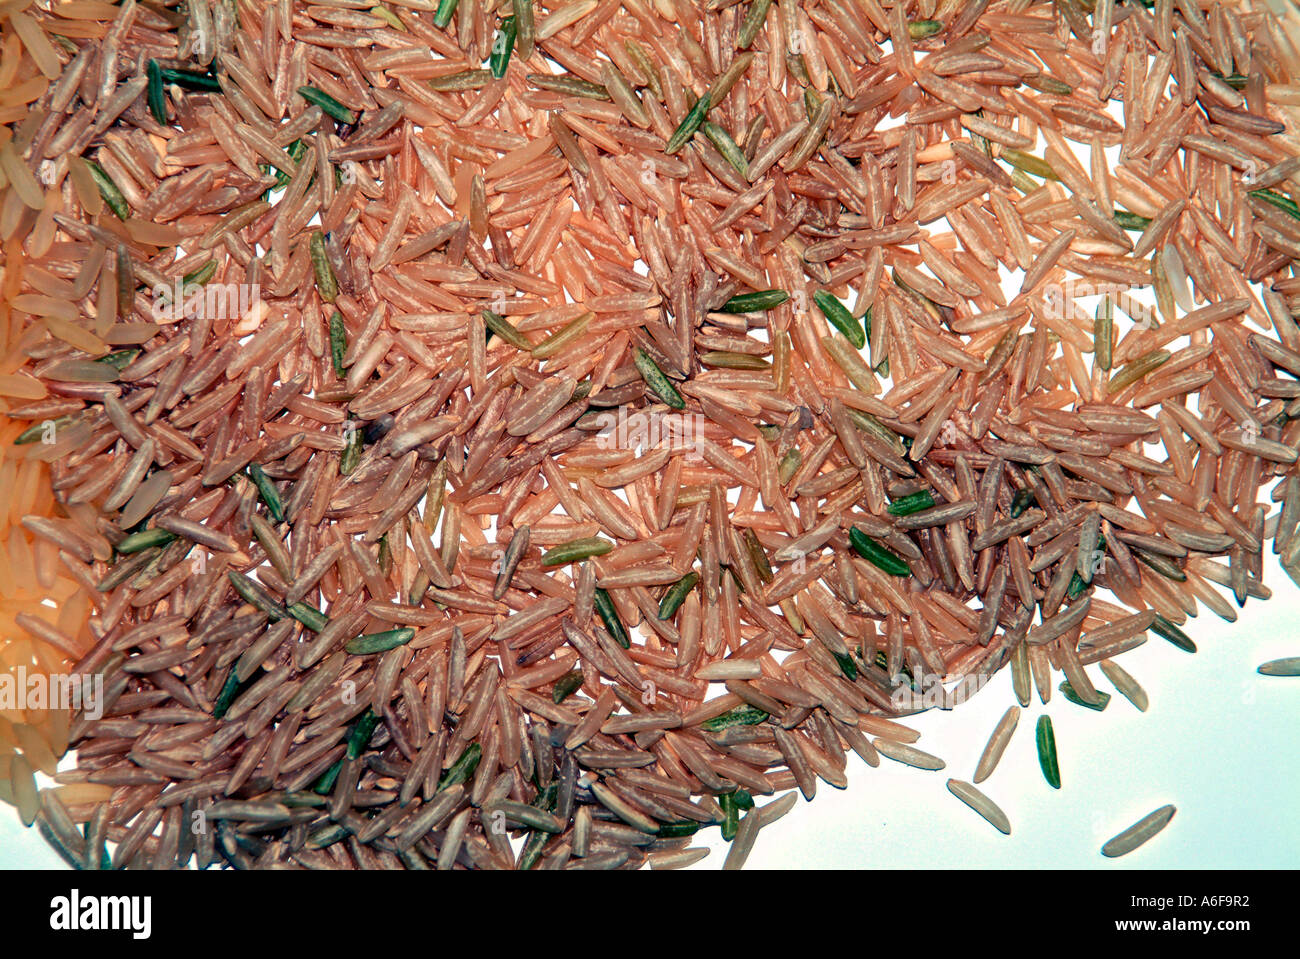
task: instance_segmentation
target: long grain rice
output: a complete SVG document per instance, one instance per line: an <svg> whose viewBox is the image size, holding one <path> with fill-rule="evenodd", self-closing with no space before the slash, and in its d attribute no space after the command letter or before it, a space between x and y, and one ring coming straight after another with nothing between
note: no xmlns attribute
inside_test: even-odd
<svg viewBox="0 0 1300 959"><path fill-rule="evenodd" d="M0 670L101 672L119 702L112 716L25 709L0 740L0 792L71 862L94 861L107 837L115 865L354 866L680 867L701 855L649 836L726 817L715 795L787 793L739 818L726 867L743 864L757 833L823 782L843 786L847 753L943 769L895 719L906 677L986 678L1007 663L1022 706L1060 670L1080 702L1104 703L1083 668L1093 662L1142 711L1148 697L1111 659L1156 632L1181 646L1198 601L1228 620L1248 598L1261 598L1265 541L1300 583L1297 296L1294 52L1275 13L1159 3L1154 14L1063 4L1059 21L999 0L945 15L933 4L711 4L692 11L585 1L544 8L513 1L514 49L496 49L511 27L485 4L261 5L190 4L175 17L131 4L7 4L0 203L0 356ZM61 787L103 789L67 806L37 784L70 749L79 754ZM1152 287L1155 307L1112 292L1094 319L1074 298L1099 286ZM973 780L991 775L1017 723L1013 706L990 737ZM223 835L190 836L178 813L200 801ZM1006 818L971 785L948 786L1002 830ZM1012 299L993 280L1001 266L1022 275ZM305 788L326 798L320 809L287 799ZM1271 517L1257 495L1276 479Z"/></svg>
<svg viewBox="0 0 1300 959"><path fill-rule="evenodd" d="M1101 849L1102 855L1111 858L1116 858L1130 853L1148 841L1165 828L1176 812L1175 805L1166 805L1150 813L1105 843Z"/></svg>

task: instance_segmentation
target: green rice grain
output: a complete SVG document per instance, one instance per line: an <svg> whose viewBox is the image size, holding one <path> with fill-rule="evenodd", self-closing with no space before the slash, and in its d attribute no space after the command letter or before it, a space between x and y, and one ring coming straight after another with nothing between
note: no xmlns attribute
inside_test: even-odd
<svg viewBox="0 0 1300 959"><path fill-rule="evenodd" d="M895 516L907 516L936 506L931 490L921 490L893 500L887 507L887 512Z"/></svg>
<svg viewBox="0 0 1300 959"><path fill-rule="evenodd" d="M98 358L93 362L109 365L120 372L140 355L141 350L132 348L113 352Z"/></svg>
<svg viewBox="0 0 1300 959"><path fill-rule="evenodd" d="M320 632L329 622L329 617L313 607L303 602L298 602L287 607L288 614L314 632Z"/></svg>
<svg viewBox="0 0 1300 959"><path fill-rule="evenodd" d="M763 26L771 5L771 0L752 0L747 9L737 36L737 46L743 50L747 50L753 43Z"/></svg>
<svg viewBox="0 0 1300 959"><path fill-rule="evenodd" d="M1049 163L1045 160L1022 151L1010 148L1004 148L1001 153L1001 158L1014 167L1025 172L1044 179L1059 180L1059 176L1055 172Z"/></svg>
<svg viewBox="0 0 1300 959"><path fill-rule="evenodd" d="M217 719L223 718L240 693L248 686L255 682L257 678L252 678L241 684L238 678L236 670L232 668L214 704L213 717Z"/></svg>
<svg viewBox="0 0 1300 959"><path fill-rule="evenodd" d="M501 22L495 35L489 62L489 66L493 77L499 79L505 76L515 43L517 34L517 19L513 16L506 16Z"/></svg>
<svg viewBox="0 0 1300 959"><path fill-rule="evenodd" d="M14 441L14 445L27 445L42 440L48 423L52 424L54 433L70 424L72 420L72 416L62 416L53 420L36 423L20 434Z"/></svg>
<svg viewBox="0 0 1300 959"><path fill-rule="evenodd" d="M552 691L552 701L558 704L571 695L582 685L584 678L580 670L575 670L566 674L556 681Z"/></svg>
<svg viewBox="0 0 1300 959"><path fill-rule="evenodd" d="M469 745L447 771L439 782L437 788L438 792L450 787L464 782L472 776L482 756L482 746L477 742Z"/></svg>
<svg viewBox="0 0 1300 959"><path fill-rule="evenodd" d="M814 301L828 321L860 351L866 346L866 336L862 325L853 315L836 297L826 290L817 290L813 296Z"/></svg>
<svg viewBox="0 0 1300 959"><path fill-rule="evenodd" d="M670 155L677 153L688 143L700 126L708 112L710 104L710 97L706 94L699 98L673 133L666 146L665 152Z"/></svg>
<svg viewBox="0 0 1300 959"><path fill-rule="evenodd" d="M340 475L347 476L354 472L360 462L364 446L364 430L353 426L345 432L345 446L340 456L339 465Z"/></svg>
<svg viewBox="0 0 1300 959"><path fill-rule="evenodd" d="M943 28L943 23L937 20L924 20L912 21L908 23L908 31L911 39L923 39L934 35L940 32Z"/></svg>
<svg viewBox="0 0 1300 959"><path fill-rule="evenodd" d="M274 621L285 618L288 614L287 610L267 594L264 589L247 576L235 570L227 570L227 576L231 584L241 599L263 612Z"/></svg>
<svg viewBox="0 0 1300 959"><path fill-rule="evenodd" d="M543 553L541 560L542 566L553 566L579 562L595 556L603 555L613 549L614 544L598 537L585 537L557 545Z"/></svg>
<svg viewBox="0 0 1300 959"><path fill-rule="evenodd" d="M699 573L691 572L686 575L668 589L662 598L658 610L658 617L661 621L670 619L675 613L690 592L700 580Z"/></svg>
<svg viewBox="0 0 1300 959"><path fill-rule="evenodd" d="M555 75L531 73L525 78L534 86L564 95L593 100L608 101L611 97L603 85L571 75Z"/></svg>
<svg viewBox="0 0 1300 959"><path fill-rule="evenodd" d="M404 627L361 636L347 643L345 647L348 653L356 655L366 655L385 652L409 643L415 634L415 630L409 627Z"/></svg>
<svg viewBox="0 0 1300 959"><path fill-rule="evenodd" d="M1061 783L1058 760L1053 728L1050 716L1044 715L1039 718L1036 728L1036 741L1041 769L1048 784L1057 789L1061 789Z"/></svg>
<svg viewBox="0 0 1300 959"><path fill-rule="evenodd" d="M153 547L166 545L177 538L172 532L153 527L129 535L120 541L115 548L117 553L125 555Z"/></svg>
<svg viewBox="0 0 1300 959"><path fill-rule="evenodd" d="M86 158L85 162L102 197L112 211L120 220L125 221L129 218L130 212L126 199L116 184L100 165Z"/></svg>
<svg viewBox="0 0 1300 959"><path fill-rule="evenodd" d="M354 760L360 757L365 748L369 743L380 721L380 717L369 706L352 726L346 738L347 757Z"/></svg>
<svg viewBox="0 0 1300 959"><path fill-rule="evenodd" d="M783 455L778 465L778 478L782 485L788 484L802 464L802 455L798 448L793 447Z"/></svg>
<svg viewBox="0 0 1300 959"><path fill-rule="evenodd" d="M248 468L248 473L257 489L273 520L278 523L283 521L284 517L283 503L274 484L266 474L260 465L253 463Z"/></svg>
<svg viewBox="0 0 1300 959"><path fill-rule="evenodd" d="M738 725L754 725L764 722L769 718L769 714L755 707L746 704L701 723L701 727L707 731L716 732Z"/></svg>
<svg viewBox="0 0 1300 959"><path fill-rule="evenodd" d="M682 838L692 836L701 828L701 823L690 820L683 820L675 822L662 824L659 828L657 835L661 838Z"/></svg>
<svg viewBox="0 0 1300 959"><path fill-rule="evenodd" d="M1059 685L1059 690L1066 699L1075 704L1097 711L1101 711L1105 709L1111 698L1110 694L1100 690L1095 691L1098 698L1097 703L1091 703L1081 698L1068 681L1062 681Z"/></svg>
<svg viewBox="0 0 1300 959"><path fill-rule="evenodd" d="M223 93L219 79L211 73L164 67L159 70L161 82L166 86L175 85L192 92L213 93Z"/></svg>
<svg viewBox="0 0 1300 959"><path fill-rule="evenodd" d="M700 130L709 140L728 163L743 177L747 176L748 170L748 163L743 152L725 129L719 125L705 120L701 125Z"/></svg>
<svg viewBox="0 0 1300 959"><path fill-rule="evenodd" d="M533 344L507 320L503 317L490 311L484 310L483 315L486 329L490 335L495 334L504 341L522 351L531 351Z"/></svg>
<svg viewBox="0 0 1300 959"><path fill-rule="evenodd" d="M849 533L850 542L855 551L863 558L888 574L894 576L908 576L912 573L907 562L875 541L856 527L851 527Z"/></svg>
<svg viewBox="0 0 1300 959"><path fill-rule="evenodd" d="M769 310L789 300L789 294L783 290L766 290L737 295L731 298L722 305L720 312L732 314L739 314Z"/></svg>
<svg viewBox="0 0 1300 959"><path fill-rule="evenodd" d="M1116 224L1126 231L1142 232L1150 225L1151 219L1129 211L1116 209L1113 215Z"/></svg>
<svg viewBox="0 0 1300 959"><path fill-rule="evenodd" d="M1032 490L1027 487L1017 490L1013 495L1009 513L1011 519L1018 518L1028 508L1035 502L1035 496Z"/></svg>
<svg viewBox="0 0 1300 959"><path fill-rule="evenodd" d="M335 784L342 769L343 759L339 758L327 771L321 775L313 786L311 790L319 795L326 796L332 792Z"/></svg>
<svg viewBox="0 0 1300 959"><path fill-rule="evenodd" d="M594 606L611 637L624 649L630 648L630 638L607 591L597 587L594 594Z"/></svg>
<svg viewBox="0 0 1300 959"><path fill-rule="evenodd" d="M679 410L685 409L685 400L651 357L639 347L635 347L633 352L634 364L649 388L662 402L674 409Z"/></svg>
<svg viewBox="0 0 1300 959"><path fill-rule="evenodd" d="M1300 219L1300 208L1295 201L1284 195L1268 189L1260 189L1258 190L1250 191L1250 195L1258 198L1282 210L1295 219Z"/></svg>
<svg viewBox="0 0 1300 959"><path fill-rule="evenodd" d="M298 88L297 93L310 103L317 106L327 115L339 122L347 124L355 124L358 119L358 114L345 106L332 96L312 86L305 85Z"/></svg>
<svg viewBox="0 0 1300 959"><path fill-rule="evenodd" d="M347 333L343 315L336 310L332 315L329 322L329 336L332 364L337 377L342 378L345 374L344 358L347 350Z"/></svg>
<svg viewBox="0 0 1300 959"><path fill-rule="evenodd" d="M326 253L324 236L320 230L316 230L311 233L309 241L309 251L318 293L325 302L333 303L338 296L338 285Z"/></svg>
<svg viewBox="0 0 1300 959"><path fill-rule="evenodd" d="M1191 638L1177 626L1162 615L1157 614L1152 624L1149 628L1153 632L1167 640L1178 648L1190 653L1194 653L1198 650Z"/></svg>
<svg viewBox="0 0 1300 959"><path fill-rule="evenodd" d="M1135 556L1152 570L1169 579L1179 582L1185 582L1187 578L1186 574L1172 558L1144 550L1133 546L1131 550Z"/></svg>
<svg viewBox="0 0 1300 959"><path fill-rule="evenodd" d="M160 67L156 60L150 59L146 64L147 84L147 101L150 112L156 122L163 125L168 122L163 81Z"/></svg>
<svg viewBox="0 0 1300 959"><path fill-rule="evenodd" d="M1141 379L1158 368L1171 358L1172 354L1168 350L1158 349L1145 354L1122 367L1114 376L1107 385L1107 392L1112 394L1120 391Z"/></svg>
<svg viewBox="0 0 1300 959"><path fill-rule="evenodd" d="M445 29L449 24L455 12L458 5L458 0L440 0L435 12L433 20L435 26L439 29Z"/></svg>

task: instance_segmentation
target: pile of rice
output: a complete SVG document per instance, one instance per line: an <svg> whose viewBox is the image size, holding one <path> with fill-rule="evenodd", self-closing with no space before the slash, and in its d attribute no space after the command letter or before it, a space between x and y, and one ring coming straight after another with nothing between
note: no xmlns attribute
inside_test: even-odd
<svg viewBox="0 0 1300 959"><path fill-rule="evenodd" d="M1229 621L1248 598L1270 595L1260 576L1268 542L1300 583L1300 327L1299 16L1289 3L809 0L805 2L294 0L8 0L0 5L0 356L0 624L0 672L102 678L103 699L75 710L0 706L0 794L75 867L530 868L681 867L701 859L693 833L719 824L738 868L761 830L823 784L844 788L850 756L943 769L900 718L977 688L1008 664L1021 707L1054 691L1100 709L1090 665L1144 709L1142 688L1111 660L1155 634L1192 651L1182 625L1203 605ZM1102 849L1121 856L1165 826L1174 809L1164 806ZM952 792L1006 832L1006 817L974 784L950 780ZM1013 706L980 761L975 781L989 776L1017 723ZM1037 733L1049 782L1057 762L1049 717Z"/></svg>

